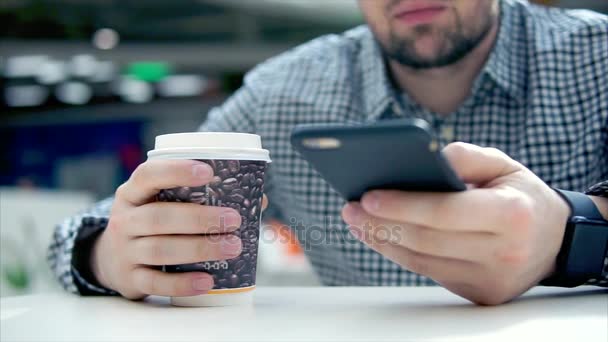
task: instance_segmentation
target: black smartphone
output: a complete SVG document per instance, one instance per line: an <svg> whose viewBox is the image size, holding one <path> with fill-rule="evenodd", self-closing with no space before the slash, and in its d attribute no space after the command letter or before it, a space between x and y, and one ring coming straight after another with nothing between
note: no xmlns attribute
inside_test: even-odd
<svg viewBox="0 0 608 342"><path fill-rule="evenodd" d="M387 120L366 124L345 125L341 124L319 125L297 125L291 135L291 142L293 146L334 189L349 201L358 201L368 190L385 189L409 191L448 192L465 191L467 186L459 178L442 154L429 124L422 119Z"/></svg>

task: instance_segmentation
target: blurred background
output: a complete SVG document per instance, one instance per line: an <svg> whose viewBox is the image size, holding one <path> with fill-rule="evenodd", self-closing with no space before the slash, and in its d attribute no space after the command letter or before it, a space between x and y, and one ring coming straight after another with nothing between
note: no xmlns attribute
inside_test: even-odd
<svg viewBox="0 0 608 342"><path fill-rule="evenodd" d="M363 22L354 0L0 0L0 264L0 296L58 289L45 264L45 251L56 223L112 193L145 158L145 152L153 147L155 135L193 131L203 122L209 109L219 104L240 86L245 72L266 59L323 34L338 33ZM264 229L268 238L262 240L258 284L263 285L318 285L317 280L291 236L277 224L268 224ZM540 0L545 5L586 8L608 13L608 0Z"/></svg>

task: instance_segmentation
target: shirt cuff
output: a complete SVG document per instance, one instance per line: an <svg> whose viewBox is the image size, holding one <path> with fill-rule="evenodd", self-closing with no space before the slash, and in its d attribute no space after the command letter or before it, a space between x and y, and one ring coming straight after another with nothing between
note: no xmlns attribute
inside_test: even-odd
<svg viewBox="0 0 608 342"><path fill-rule="evenodd" d="M603 197L608 198L608 181L604 181L593 186L586 191L586 194L592 196Z"/></svg>
<svg viewBox="0 0 608 342"><path fill-rule="evenodd" d="M96 217L85 217L82 221L82 227L78 233L74 243L74 247L72 253L72 274L76 285L81 295L118 295L118 293L102 286L97 280L92 271L90 265L91 252L94 244L98 238L105 229L107 225L107 219Z"/></svg>

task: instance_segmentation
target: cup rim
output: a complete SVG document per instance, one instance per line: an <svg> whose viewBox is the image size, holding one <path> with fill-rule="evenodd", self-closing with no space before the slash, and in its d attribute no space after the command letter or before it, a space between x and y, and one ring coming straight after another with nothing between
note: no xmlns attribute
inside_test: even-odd
<svg viewBox="0 0 608 342"><path fill-rule="evenodd" d="M273 162L270 158L269 151L265 149L255 148L220 148L198 147L191 147L185 148L181 147L179 148L171 148L155 149L148 152L147 154L149 159L158 159L162 158L169 159L201 159L224 160L244 160Z"/></svg>

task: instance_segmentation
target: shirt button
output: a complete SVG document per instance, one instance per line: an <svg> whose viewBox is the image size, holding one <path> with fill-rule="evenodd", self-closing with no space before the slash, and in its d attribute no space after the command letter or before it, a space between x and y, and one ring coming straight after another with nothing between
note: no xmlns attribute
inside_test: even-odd
<svg viewBox="0 0 608 342"><path fill-rule="evenodd" d="M451 126L445 125L447 126L442 127L441 132L441 136L443 140L449 143L453 142L454 138L454 128Z"/></svg>

